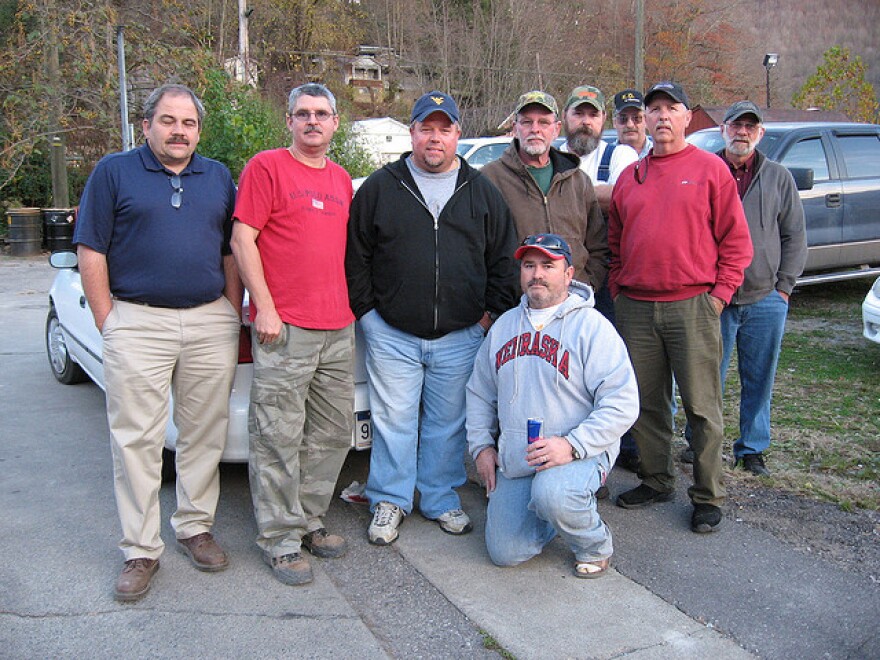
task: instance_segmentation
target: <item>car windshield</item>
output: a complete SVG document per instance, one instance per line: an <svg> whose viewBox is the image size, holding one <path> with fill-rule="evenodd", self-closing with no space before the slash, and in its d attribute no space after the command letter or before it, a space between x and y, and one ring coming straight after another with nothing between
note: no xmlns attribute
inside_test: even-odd
<svg viewBox="0 0 880 660"><path fill-rule="evenodd" d="M724 142L719 130L707 130L696 132L686 137L687 142L703 150L711 152L716 152L724 147Z"/></svg>
<svg viewBox="0 0 880 660"><path fill-rule="evenodd" d="M767 131L759 144L760 150L764 153L768 153L773 151L775 143L783 136L783 132L779 131Z"/></svg>
<svg viewBox="0 0 880 660"><path fill-rule="evenodd" d="M713 152L717 152L724 148L724 142L720 130L716 129L706 129L691 134L686 138L689 143L703 150ZM767 131L759 144L760 150L764 153L770 152L775 142L781 137L782 133L777 131Z"/></svg>
<svg viewBox="0 0 880 660"><path fill-rule="evenodd" d="M457 154L463 156L473 145L473 143L469 141L467 142L460 140L458 143L456 151Z"/></svg>

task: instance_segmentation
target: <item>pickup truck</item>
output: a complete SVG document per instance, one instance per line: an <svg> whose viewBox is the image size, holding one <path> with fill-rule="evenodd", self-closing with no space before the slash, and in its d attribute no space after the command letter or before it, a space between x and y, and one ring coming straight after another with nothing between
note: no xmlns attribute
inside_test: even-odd
<svg viewBox="0 0 880 660"><path fill-rule="evenodd" d="M856 278L880 274L880 125L830 122L786 123L766 122L765 134L757 148L768 157L789 168L795 178L805 210L808 246L808 258L804 274L797 282L802 285ZM717 152L725 146L718 127L694 132L687 137L688 142L708 151Z"/></svg>

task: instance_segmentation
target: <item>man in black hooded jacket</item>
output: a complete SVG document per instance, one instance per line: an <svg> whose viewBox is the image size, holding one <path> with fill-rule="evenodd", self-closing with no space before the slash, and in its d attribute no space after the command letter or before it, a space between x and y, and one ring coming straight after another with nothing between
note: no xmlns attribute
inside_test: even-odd
<svg viewBox="0 0 880 660"><path fill-rule="evenodd" d="M516 304L519 292L516 265L511 256L516 248L516 233L510 213L499 191L455 153L460 132L458 109L452 97L437 91L423 95L414 105L410 129L414 150L369 176L352 201L346 260L346 271L351 307L364 333L374 441L366 493L374 516L368 532L370 542L382 546L396 540L401 520L412 511L415 489L420 493L420 512L450 534L464 534L473 527L454 489L466 481L463 459L465 444L465 386L478 348L493 319Z"/></svg>

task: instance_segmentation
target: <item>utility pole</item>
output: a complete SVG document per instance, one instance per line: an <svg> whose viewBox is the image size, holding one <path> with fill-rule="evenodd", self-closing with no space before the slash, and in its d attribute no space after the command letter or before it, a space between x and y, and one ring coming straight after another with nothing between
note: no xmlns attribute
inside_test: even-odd
<svg viewBox="0 0 880 660"><path fill-rule="evenodd" d="M249 37L248 30L249 18L253 10L248 10L246 0L238 0L239 18L239 55L240 67L236 67L236 75L240 81L250 85L251 79L249 69Z"/></svg>
<svg viewBox="0 0 880 660"><path fill-rule="evenodd" d="M543 82L543 78L541 70L540 53L536 52L535 54L538 83L538 89L542 90L544 89Z"/></svg>
<svg viewBox="0 0 880 660"><path fill-rule="evenodd" d="M636 0L635 33L634 74L634 78L635 88L642 92L645 90L644 69L644 0Z"/></svg>
<svg viewBox="0 0 880 660"><path fill-rule="evenodd" d="M132 149L131 132L129 124L129 120L126 67L124 45L124 26L119 25L116 32L117 42L117 57L119 84L121 127L122 150L127 151Z"/></svg>
<svg viewBox="0 0 880 660"><path fill-rule="evenodd" d="M66 162L65 146L61 131L61 112L62 104L60 87L61 83L58 41L58 14L53 2L49 0L45 4L46 20L44 24L48 46L46 65L46 71L50 88L49 97L50 159L50 164L52 187L52 203L54 208L67 208L69 204L69 193Z"/></svg>

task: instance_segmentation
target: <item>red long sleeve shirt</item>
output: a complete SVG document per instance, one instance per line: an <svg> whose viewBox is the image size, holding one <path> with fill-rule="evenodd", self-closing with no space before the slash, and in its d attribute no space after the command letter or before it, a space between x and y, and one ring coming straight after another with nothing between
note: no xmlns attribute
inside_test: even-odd
<svg viewBox="0 0 880 660"><path fill-rule="evenodd" d="M747 223L734 181L726 165L715 155L689 145L680 152L664 156L651 155L627 168L620 176L613 191L608 224L608 241L611 253L609 285L612 296L622 293L634 299L653 301L674 301L687 299L706 292L727 302L742 282L745 268L751 263L753 251Z"/></svg>

